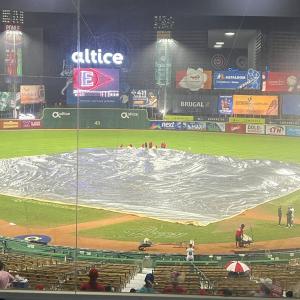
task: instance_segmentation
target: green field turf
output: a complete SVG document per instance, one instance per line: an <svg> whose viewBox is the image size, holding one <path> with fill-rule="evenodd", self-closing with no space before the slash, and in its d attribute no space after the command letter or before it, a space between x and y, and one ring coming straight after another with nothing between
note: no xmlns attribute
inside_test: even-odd
<svg viewBox="0 0 300 300"><path fill-rule="evenodd" d="M78 148L87 148L100 147L115 148L121 144L139 146L147 140L159 144L164 141L168 144L169 148L214 155L222 155L250 159L266 159L300 163L300 138L269 136L226 134L220 133L126 130L81 130L77 133L73 130L26 130L22 131L0 131L0 158L5 158L32 155L45 154L73 151ZM232 237L235 227L239 225L242 219L237 218L235 223L228 226L228 219L205 227L197 227L190 225L177 224L149 219L146 218L142 220L104 227L80 232L81 236L98 237L120 240L138 241L144 238L147 232L147 237L158 242L173 242L193 239L200 243L232 241ZM75 220L75 208L63 205L24 200L5 196L0 196L0 203L1 207L0 218L24 226L39 226L52 227L64 224L72 224ZM249 221L255 233L256 240L269 240L296 236L300 236L300 230L299 225L290 230L276 225L276 222L253 219ZM300 191L281 199L259 206L264 212L277 216L277 207L280 203L285 211L288 204L293 204L297 214L300 210ZM79 208L78 217L79 222L104 218L111 216L115 213L95 209Z"/></svg>
<svg viewBox="0 0 300 300"><path fill-rule="evenodd" d="M77 148L77 138L79 148L104 147L117 147L121 144L127 145L132 144L137 147L146 141L152 141L159 144L164 140L170 148L189 151L196 153L200 153L216 155L222 155L243 158L252 158L277 160L300 163L300 138L294 137L288 137L257 135L243 135L218 133L196 132L153 131L137 130L80 130L77 137L77 131L72 130L26 130L22 131L0 131L0 158L4 158L31 155L56 153L61 152L72 151Z"/></svg>
<svg viewBox="0 0 300 300"><path fill-rule="evenodd" d="M56 227L61 225L74 224L76 216L76 209L75 205L67 205L49 202L30 200L0 195L0 219L22 226L39 227ZM77 214L79 223L84 222L103 219L115 216L119 216L120 214L104 210L84 207L78 207Z"/></svg>

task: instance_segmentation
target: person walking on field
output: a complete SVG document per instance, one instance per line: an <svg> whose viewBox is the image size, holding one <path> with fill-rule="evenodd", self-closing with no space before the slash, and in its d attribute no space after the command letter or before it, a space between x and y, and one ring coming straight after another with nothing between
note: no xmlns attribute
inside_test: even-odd
<svg viewBox="0 0 300 300"><path fill-rule="evenodd" d="M236 243L236 247L241 247L245 246L243 244L243 238L245 225L244 224L240 224L242 225L236 230L235 239Z"/></svg>
<svg viewBox="0 0 300 300"><path fill-rule="evenodd" d="M280 205L278 208L278 225L281 225L282 213L282 208Z"/></svg>

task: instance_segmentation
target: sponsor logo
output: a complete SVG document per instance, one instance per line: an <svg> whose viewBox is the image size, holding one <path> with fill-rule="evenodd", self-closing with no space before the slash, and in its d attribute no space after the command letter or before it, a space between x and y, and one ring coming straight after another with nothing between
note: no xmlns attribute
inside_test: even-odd
<svg viewBox="0 0 300 300"><path fill-rule="evenodd" d="M264 134L265 133L265 129L264 125L248 124L247 123L246 129L246 133L260 134Z"/></svg>
<svg viewBox="0 0 300 300"><path fill-rule="evenodd" d="M122 112L120 115L122 119L129 119L133 117L138 117L138 113L132 112Z"/></svg>
<svg viewBox="0 0 300 300"><path fill-rule="evenodd" d="M102 49L95 50L85 49L84 48L84 52L74 52L71 57L73 62L75 63L88 64L95 64L104 65L102 64L108 65L112 64L112 63L116 65L122 65L123 63L124 58L123 54L119 53L109 53L111 52L102 53Z"/></svg>
<svg viewBox="0 0 300 300"><path fill-rule="evenodd" d="M56 111L52 113L52 117L55 119L59 118L59 119L65 116L69 116L72 114L69 112L58 112Z"/></svg>
<svg viewBox="0 0 300 300"><path fill-rule="evenodd" d="M280 126L272 126L274 127L270 127L269 130L270 133L274 133L277 134L282 133L284 132L284 128Z"/></svg>

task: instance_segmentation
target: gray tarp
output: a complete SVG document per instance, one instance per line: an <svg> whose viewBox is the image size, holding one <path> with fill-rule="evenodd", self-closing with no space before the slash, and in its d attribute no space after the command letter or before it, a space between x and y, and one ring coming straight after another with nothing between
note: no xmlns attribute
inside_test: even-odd
<svg viewBox="0 0 300 300"><path fill-rule="evenodd" d="M79 204L135 213L161 219L177 221L193 221L205 224L232 216L248 208L253 207L266 201L286 194L300 188L300 165L296 165L274 161L263 160L241 160L228 157L219 157L195 154L166 149L81 149L78 154ZM76 152L63 154L35 156L0 160L0 189L2 193L17 196L60 201L70 203L75 203L76 189Z"/></svg>

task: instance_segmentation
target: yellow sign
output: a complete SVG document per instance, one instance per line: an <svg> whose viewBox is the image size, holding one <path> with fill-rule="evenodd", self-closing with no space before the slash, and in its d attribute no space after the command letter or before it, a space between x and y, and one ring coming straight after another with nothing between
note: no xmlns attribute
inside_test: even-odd
<svg viewBox="0 0 300 300"><path fill-rule="evenodd" d="M165 115L164 120L167 121L194 121L194 117L193 116L179 115Z"/></svg>
<svg viewBox="0 0 300 300"><path fill-rule="evenodd" d="M265 124L265 119L263 118L250 118L234 117L229 117L229 123L233 123L246 124Z"/></svg>
<svg viewBox="0 0 300 300"><path fill-rule="evenodd" d="M254 115L259 116L257 115L270 116L278 116L278 96L271 96L251 95L233 95L233 113L243 115Z"/></svg>

